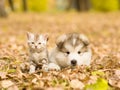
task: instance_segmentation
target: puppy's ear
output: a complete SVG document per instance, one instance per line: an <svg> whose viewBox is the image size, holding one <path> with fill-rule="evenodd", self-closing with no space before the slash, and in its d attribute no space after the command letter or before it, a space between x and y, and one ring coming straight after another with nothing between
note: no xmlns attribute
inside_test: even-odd
<svg viewBox="0 0 120 90"><path fill-rule="evenodd" d="M87 47L89 45L89 41L87 37L85 35L81 34L80 33L79 37Z"/></svg>
<svg viewBox="0 0 120 90"><path fill-rule="evenodd" d="M34 38L34 34L30 32L27 32L27 36L28 40L33 39Z"/></svg>
<svg viewBox="0 0 120 90"><path fill-rule="evenodd" d="M57 38L59 39L56 40L56 44L58 48L62 48L63 45L65 40L66 40L67 36L65 34L63 35Z"/></svg>

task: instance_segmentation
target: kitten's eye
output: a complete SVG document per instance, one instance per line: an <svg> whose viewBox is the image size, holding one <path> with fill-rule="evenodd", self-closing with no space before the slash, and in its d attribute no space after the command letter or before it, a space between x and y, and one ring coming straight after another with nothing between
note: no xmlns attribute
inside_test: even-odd
<svg viewBox="0 0 120 90"><path fill-rule="evenodd" d="M69 55L71 53L69 52L65 52Z"/></svg>
<svg viewBox="0 0 120 90"><path fill-rule="evenodd" d="M34 42L31 42L31 44L34 44Z"/></svg>
<svg viewBox="0 0 120 90"><path fill-rule="evenodd" d="M78 55L79 54L82 52L78 51Z"/></svg>
<svg viewBox="0 0 120 90"><path fill-rule="evenodd" d="M37 43L40 44L42 43Z"/></svg>

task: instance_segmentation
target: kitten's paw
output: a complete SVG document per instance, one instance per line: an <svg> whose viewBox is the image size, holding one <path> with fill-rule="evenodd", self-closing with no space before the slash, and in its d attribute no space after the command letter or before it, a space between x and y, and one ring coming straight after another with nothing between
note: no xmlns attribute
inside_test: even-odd
<svg viewBox="0 0 120 90"><path fill-rule="evenodd" d="M59 71L61 69L60 66L56 65L58 64L53 63L49 63L48 66L48 70L55 70Z"/></svg>
<svg viewBox="0 0 120 90"><path fill-rule="evenodd" d="M29 75L30 74L31 74L35 72L35 68L37 68L33 65L30 65Z"/></svg>

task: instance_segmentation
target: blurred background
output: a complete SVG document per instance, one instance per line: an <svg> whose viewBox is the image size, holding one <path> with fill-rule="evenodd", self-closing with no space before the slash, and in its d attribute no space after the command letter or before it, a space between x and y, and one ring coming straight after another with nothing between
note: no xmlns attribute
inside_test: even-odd
<svg viewBox="0 0 120 90"><path fill-rule="evenodd" d="M90 39L93 43L96 39L95 37L104 37L109 38L107 37L112 35L116 37L116 31L119 37L120 25L120 12L119 14L120 6L120 0L0 0L0 17L3 17L1 18L0 19L0 36L3 41L8 40L13 36L17 37L18 42L20 42L20 40L24 41L26 31L44 33L48 33L48 30L50 35L51 39L50 38L51 42L56 40L53 40L60 34L64 33L77 32L81 32L86 34ZM107 35L105 34L108 33Z"/></svg>
<svg viewBox="0 0 120 90"><path fill-rule="evenodd" d="M95 80L91 78L91 75L99 75L95 77L100 77L100 78L100 82L95 83L92 87L102 87L103 88L92 89L93 90L120 90L118 87L120 88L120 78L117 79L114 75L119 76L120 71L120 0L0 0L0 81L0 90L8 90L5 88L1 88L1 81L10 80L12 86L17 86L21 90L36 90L31 88L38 85L40 89L50 87L56 87L60 86L64 88L59 90L71 90L70 82L74 79L75 80L80 80L77 85L83 81L83 85L88 86L87 80L95 82ZM77 75L82 75L82 78L85 77L84 79L79 78L76 74L79 70L73 71L74 73L67 77L67 74L59 76L57 76L56 72L48 74L48 77L45 72L45 74L40 74L39 76L34 75L32 77L27 74L25 75L21 73L19 74L17 73L21 70L15 69L22 63L28 60L28 52L29 54L27 43L27 37L26 32L41 33L39 34L49 33L48 50L52 49L55 45L55 42L58 36L67 33L71 33L76 32L85 34L89 39L91 43L90 45L92 49L93 56L91 61L95 61L92 66L93 66L94 70L98 70L97 72L89 69L85 69ZM111 88L107 89L102 89L105 87L107 87L104 80L101 79L104 76ZM86 71L90 74L84 75ZM14 88L14 89L7 89L9 90L19 90ZM66 68L67 72L71 72L71 68L69 71ZM118 75L114 71L119 71ZM114 76L116 81L112 81ZM60 78L65 76L64 80ZM37 80L40 75L41 79ZM71 77L71 81L67 79ZM56 90L58 89L48 89L51 90ZM105 73L101 72L105 70ZM117 89L113 88L117 86ZM77 78L74 78L74 74L75 76Z"/></svg>
<svg viewBox="0 0 120 90"><path fill-rule="evenodd" d="M120 8L120 0L0 0L0 16L4 17L10 14L10 12L14 11L15 12L23 12L21 11L27 12L25 11L30 12L53 12L70 11L79 11L77 12L85 11L100 11L105 12L114 11L118 11Z"/></svg>

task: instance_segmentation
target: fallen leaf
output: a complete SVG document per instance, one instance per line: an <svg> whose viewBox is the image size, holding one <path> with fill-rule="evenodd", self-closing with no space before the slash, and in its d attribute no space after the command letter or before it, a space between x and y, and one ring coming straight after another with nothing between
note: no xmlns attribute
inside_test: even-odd
<svg viewBox="0 0 120 90"><path fill-rule="evenodd" d="M7 90L19 90L19 88L15 85L8 87Z"/></svg>
<svg viewBox="0 0 120 90"><path fill-rule="evenodd" d="M85 90L108 90L108 84L106 80L101 78L98 78L97 82L96 80L96 83L88 85L85 86Z"/></svg>
<svg viewBox="0 0 120 90"><path fill-rule="evenodd" d="M115 74L120 80L120 70L115 70Z"/></svg>
<svg viewBox="0 0 120 90"><path fill-rule="evenodd" d="M2 82L1 80L1 85L3 88L7 88L15 84L11 81L9 80L3 80Z"/></svg>
<svg viewBox="0 0 120 90"><path fill-rule="evenodd" d="M1 79L5 79L6 78L6 74L8 73L4 72L0 72L0 77Z"/></svg>
<svg viewBox="0 0 120 90"><path fill-rule="evenodd" d="M77 79L73 79L75 80L71 80L70 85L72 88L77 89L83 89L85 86L82 82Z"/></svg>
<svg viewBox="0 0 120 90"><path fill-rule="evenodd" d="M64 89L60 87L56 87L54 88L55 87L50 87L50 88L45 89L48 90L62 90Z"/></svg>
<svg viewBox="0 0 120 90"><path fill-rule="evenodd" d="M32 81L33 84L36 84L37 82L37 78L34 78Z"/></svg>

